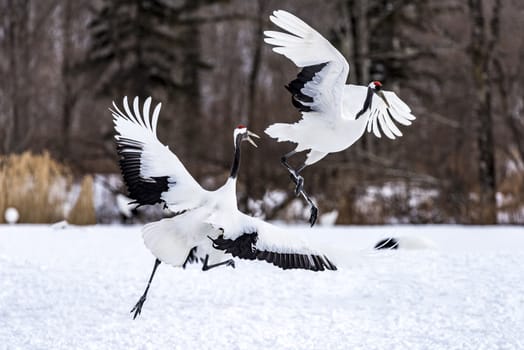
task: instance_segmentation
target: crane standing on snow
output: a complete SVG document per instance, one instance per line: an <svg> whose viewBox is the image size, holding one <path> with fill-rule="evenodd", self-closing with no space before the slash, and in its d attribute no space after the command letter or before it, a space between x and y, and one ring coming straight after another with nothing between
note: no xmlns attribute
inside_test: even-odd
<svg viewBox="0 0 524 350"><path fill-rule="evenodd" d="M247 141L256 146L251 137L259 137L241 125L234 130L234 157L230 175L225 184L215 191L204 190L189 173L175 154L159 141L156 134L157 125L161 104L156 105L150 120L151 98L146 99L141 112L138 99L134 98L132 111L125 97L123 103L124 113L114 103L112 111L116 133L116 140L122 174L131 198L139 205L152 205L160 203L176 214L172 217L145 225L142 230L145 245L156 258L153 269L145 291L131 311L135 318L140 314L157 267L162 262L175 266L185 267L188 262L203 261L203 271L222 265L234 266L233 260L227 258L232 256L244 259L265 261L283 269L305 269L315 271L336 270L335 265L322 253L309 247L303 238L258 219L241 213L237 208L236 187L237 176L240 163L240 146L243 141Z"/></svg>
<svg viewBox="0 0 524 350"><path fill-rule="evenodd" d="M301 193L311 206L310 224L315 224L318 210L303 189L304 179L299 174L306 166L316 163L330 153L341 151L349 147L361 137L366 129L377 137L381 137L380 129L390 140L403 135L393 121L409 126L414 118L410 109L394 92L382 90L382 83L375 81L366 86L346 84L349 73L349 64L338 50L333 47L323 36L299 18L283 10L276 10L270 18L271 22L291 34L275 31L265 31L265 42L274 46L273 51L287 57L302 69L298 76L286 86L292 95L292 103L302 114L302 119L294 124L277 123L269 126L265 132L279 141L289 141L297 144L296 148L282 157L281 161L291 175L296 186L295 191L297 195ZM296 153L308 150L307 158L302 166L294 169L287 162L288 158Z"/></svg>

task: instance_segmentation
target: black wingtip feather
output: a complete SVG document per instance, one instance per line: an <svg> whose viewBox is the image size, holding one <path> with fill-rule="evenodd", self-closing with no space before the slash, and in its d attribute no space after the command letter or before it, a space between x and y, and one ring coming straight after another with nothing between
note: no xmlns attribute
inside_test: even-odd
<svg viewBox="0 0 524 350"><path fill-rule="evenodd" d="M225 251L225 252L242 259L265 261L285 270L290 269L304 269L314 271L337 270L336 266L325 256L300 254L296 253L280 253L256 249L256 243L258 239L258 234L255 232L244 234L235 239L226 239L221 235L214 239L210 238L212 241L213 248Z"/></svg>
<svg viewBox="0 0 524 350"><path fill-rule="evenodd" d="M143 150L143 145L135 140L120 137L116 142L117 146L117 152L120 157L119 162L124 181L128 189L129 197L134 200L134 203L141 205L152 205L164 202L161 198L163 192L167 192L169 188L168 176L144 178L140 175L141 165L141 157Z"/></svg>
<svg viewBox="0 0 524 350"><path fill-rule="evenodd" d="M398 249L399 242L397 239L393 238L385 238L387 239L383 239L376 243L375 247L373 248L379 250L384 249Z"/></svg>
<svg viewBox="0 0 524 350"><path fill-rule="evenodd" d="M298 109L302 112L309 112L313 110L312 108L304 103L309 103L313 102L313 96L309 96L303 93L302 94L302 90L307 83L313 80L314 76L324 68L328 64L327 62L315 65L307 66L302 69L297 76L297 78L293 80L285 87L291 93L292 97L292 103L294 107Z"/></svg>

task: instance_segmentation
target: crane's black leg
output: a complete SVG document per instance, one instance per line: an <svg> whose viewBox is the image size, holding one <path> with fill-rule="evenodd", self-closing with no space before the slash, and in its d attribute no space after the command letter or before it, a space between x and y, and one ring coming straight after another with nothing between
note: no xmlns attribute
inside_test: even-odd
<svg viewBox="0 0 524 350"><path fill-rule="evenodd" d="M225 261L218 263L210 265L208 265L209 254L208 256L207 254L205 258L203 264L202 271L206 271L211 269L217 267L224 265L233 267L234 268L235 268L235 264L232 258Z"/></svg>
<svg viewBox="0 0 524 350"><path fill-rule="evenodd" d="M308 165L304 164L296 170L291 167L287 161L289 157L293 156L297 152L294 150L281 157L281 162L291 175L291 178L296 185L295 190L295 196L301 194L311 207L309 223L313 227L318 217L318 209L315 205L311 199L303 189L304 183L304 178L298 174Z"/></svg>
<svg viewBox="0 0 524 350"><path fill-rule="evenodd" d="M305 166L304 164L300 169L296 170L291 167L287 161L289 157L290 157L297 153L295 150L292 151L286 154L281 157L281 162L283 166L287 169L290 174L292 180L295 184L296 185L295 190L295 195L298 196L301 191L303 187L304 180L302 176L299 175L299 173Z"/></svg>
<svg viewBox="0 0 524 350"><path fill-rule="evenodd" d="M135 312L133 319L136 319L137 316L140 315L142 307L146 299L149 288L157 268L160 264L162 262L158 259L156 259L155 262L153 269L146 288L143 294L130 312L131 313Z"/></svg>
<svg viewBox="0 0 524 350"><path fill-rule="evenodd" d="M192 248L188 254L188 255L185 261L181 267L185 269L188 263L192 263L198 261L199 258L198 258L196 254L197 250L197 246L196 246Z"/></svg>
<svg viewBox="0 0 524 350"><path fill-rule="evenodd" d="M294 171L295 172L297 179L295 191L295 195L298 196L302 191L303 193L304 178L298 174L308 165L304 164Z"/></svg>
<svg viewBox="0 0 524 350"><path fill-rule="evenodd" d="M294 170L287 162L288 158L292 156L297 153L295 150L292 151L286 154L281 157L281 162L283 166L287 169L290 174L294 176L295 175L295 171Z"/></svg>

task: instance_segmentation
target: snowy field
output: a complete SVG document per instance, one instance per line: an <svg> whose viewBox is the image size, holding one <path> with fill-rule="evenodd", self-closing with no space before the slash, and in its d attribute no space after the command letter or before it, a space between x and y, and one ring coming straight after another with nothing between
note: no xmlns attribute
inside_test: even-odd
<svg viewBox="0 0 524 350"><path fill-rule="evenodd" d="M103 226L58 230L45 226L0 226L0 349L524 349L524 227L394 226L321 228L293 227L314 241L328 242L346 250L350 263L335 272L282 271L267 264L237 260L237 269L219 268L203 273L196 264L185 270L160 265L141 316L133 321L129 311L142 293L155 260L142 244L139 227ZM436 242L436 249L373 252L371 248L377 240L389 236L423 236Z"/></svg>

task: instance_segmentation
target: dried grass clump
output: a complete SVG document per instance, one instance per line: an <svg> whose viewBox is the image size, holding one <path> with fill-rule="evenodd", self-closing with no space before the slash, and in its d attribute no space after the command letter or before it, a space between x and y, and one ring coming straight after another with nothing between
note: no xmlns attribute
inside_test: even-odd
<svg viewBox="0 0 524 350"><path fill-rule="evenodd" d="M75 204L71 210L68 217L68 221L72 224L81 225L92 225L96 223L96 219L94 202L93 195L93 177L89 175L83 177L81 185L80 193L77 200Z"/></svg>
<svg viewBox="0 0 524 350"><path fill-rule="evenodd" d="M15 207L19 212L20 216L19 223L49 223L64 220L64 205L72 183L72 172L68 167L51 158L48 152L36 155L29 152L0 156L0 222L4 222L3 214L8 207Z"/></svg>

